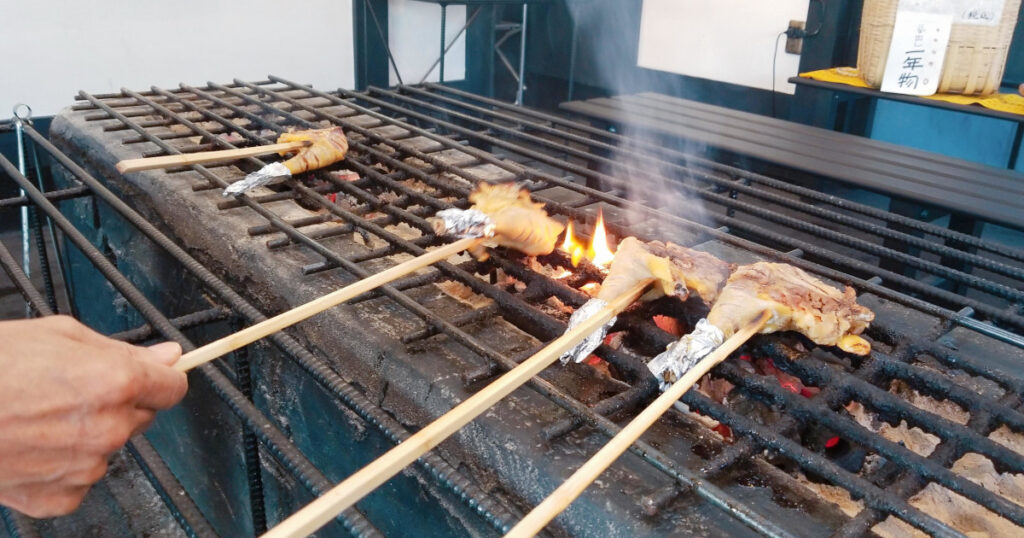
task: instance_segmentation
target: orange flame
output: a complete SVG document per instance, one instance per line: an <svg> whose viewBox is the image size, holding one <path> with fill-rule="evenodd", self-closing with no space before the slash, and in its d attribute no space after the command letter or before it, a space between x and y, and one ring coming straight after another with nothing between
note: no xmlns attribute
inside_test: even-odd
<svg viewBox="0 0 1024 538"><path fill-rule="evenodd" d="M562 243L561 248L567 252L571 253L574 247L577 243L574 233L573 221L569 220L566 227L564 239Z"/></svg>
<svg viewBox="0 0 1024 538"><path fill-rule="evenodd" d="M567 225L565 238L561 248L570 254L572 266L576 267L585 254L585 251L583 246L574 234L573 222L570 220Z"/></svg>
<svg viewBox="0 0 1024 538"><path fill-rule="evenodd" d="M614 254L609 246L603 218L603 213L599 210L598 218L594 230L590 244L586 246L575 236L573 223L570 219L567 226L565 237L560 248L570 255L572 266L577 267L581 259L585 257L599 267L606 268L614 258Z"/></svg>
<svg viewBox="0 0 1024 538"><path fill-rule="evenodd" d="M609 247L603 217L603 212L599 209L598 217L590 245L587 251L587 257L596 265L603 268L608 267L613 259L614 254Z"/></svg>

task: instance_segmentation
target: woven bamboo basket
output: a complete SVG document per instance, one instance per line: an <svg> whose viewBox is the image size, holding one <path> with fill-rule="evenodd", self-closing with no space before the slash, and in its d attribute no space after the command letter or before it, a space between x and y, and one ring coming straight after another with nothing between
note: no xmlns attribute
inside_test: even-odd
<svg viewBox="0 0 1024 538"><path fill-rule="evenodd" d="M1005 0L999 24L994 26L954 23L952 29L937 93L956 93L970 95L986 95L996 92L1001 84L1008 52L1013 35L1021 0ZM858 69L865 82L876 88L881 87L885 67L893 32L899 0L864 0L858 57Z"/></svg>

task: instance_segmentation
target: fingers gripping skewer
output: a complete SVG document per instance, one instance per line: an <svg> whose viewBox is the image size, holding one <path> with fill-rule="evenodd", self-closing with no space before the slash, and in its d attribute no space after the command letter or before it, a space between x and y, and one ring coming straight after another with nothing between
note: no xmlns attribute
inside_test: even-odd
<svg viewBox="0 0 1024 538"><path fill-rule="evenodd" d="M582 339L602 326L636 300L654 279L649 279L638 283L617 297L609 301L607 305L580 324L549 344L540 351L412 436L329 491L263 535L264 538L276 538L305 536L314 532L341 512L381 485L445 439L491 407L498 401L542 371Z"/></svg>
<svg viewBox="0 0 1024 538"><path fill-rule="evenodd" d="M717 364L725 359L763 327L771 317L770 311L763 311L755 320L729 338L719 347L696 364L615 436L556 490L521 520L506 536L511 537L529 537L538 533L576 498L605 470L620 456L652 425L702 377Z"/></svg>
<svg viewBox="0 0 1024 538"><path fill-rule="evenodd" d="M295 141L290 142L234 149L144 158L123 160L117 163L116 168L120 173L127 173L157 169L163 169L181 166L227 162L245 158L299 150L310 145L310 141Z"/></svg>
<svg viewBox="0 0 1024 538"><path fill-rule="evenodd" d="M393 281L417 270L476 246L484 239L481 238L465 238L407 261L375 275L359 281L259 323L203 346L182 356L174 366L178 371L186 371L238 349L362 294Z"/></svg>

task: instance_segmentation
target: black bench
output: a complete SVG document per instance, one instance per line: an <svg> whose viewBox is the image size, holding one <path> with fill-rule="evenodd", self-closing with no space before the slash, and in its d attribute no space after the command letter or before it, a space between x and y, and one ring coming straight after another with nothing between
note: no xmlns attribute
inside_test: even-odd
<svg viewBox="0 0 1024 538"><path fill-rule="evenodd" d="M894 198L893 211L903 213L910 204L925 204L947 210L967 221L975 219L1024 229L1024 174L857 136L655 93L620 96L562 103L561 108L589 119L707 145L716 151L745 157L888 195Z"/></svg>

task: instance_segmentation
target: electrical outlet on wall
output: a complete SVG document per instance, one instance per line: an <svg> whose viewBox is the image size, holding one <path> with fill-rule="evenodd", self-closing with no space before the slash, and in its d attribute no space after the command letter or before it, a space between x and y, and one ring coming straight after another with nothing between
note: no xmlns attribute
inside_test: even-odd
<svg viewBox="0 0 1024 538"><path fill-rule="evenodd" d="M802 53L803 36L806 29L806 21L790 20L787 32L787 36L785 49L786 53L798 55Z"/></svg>

